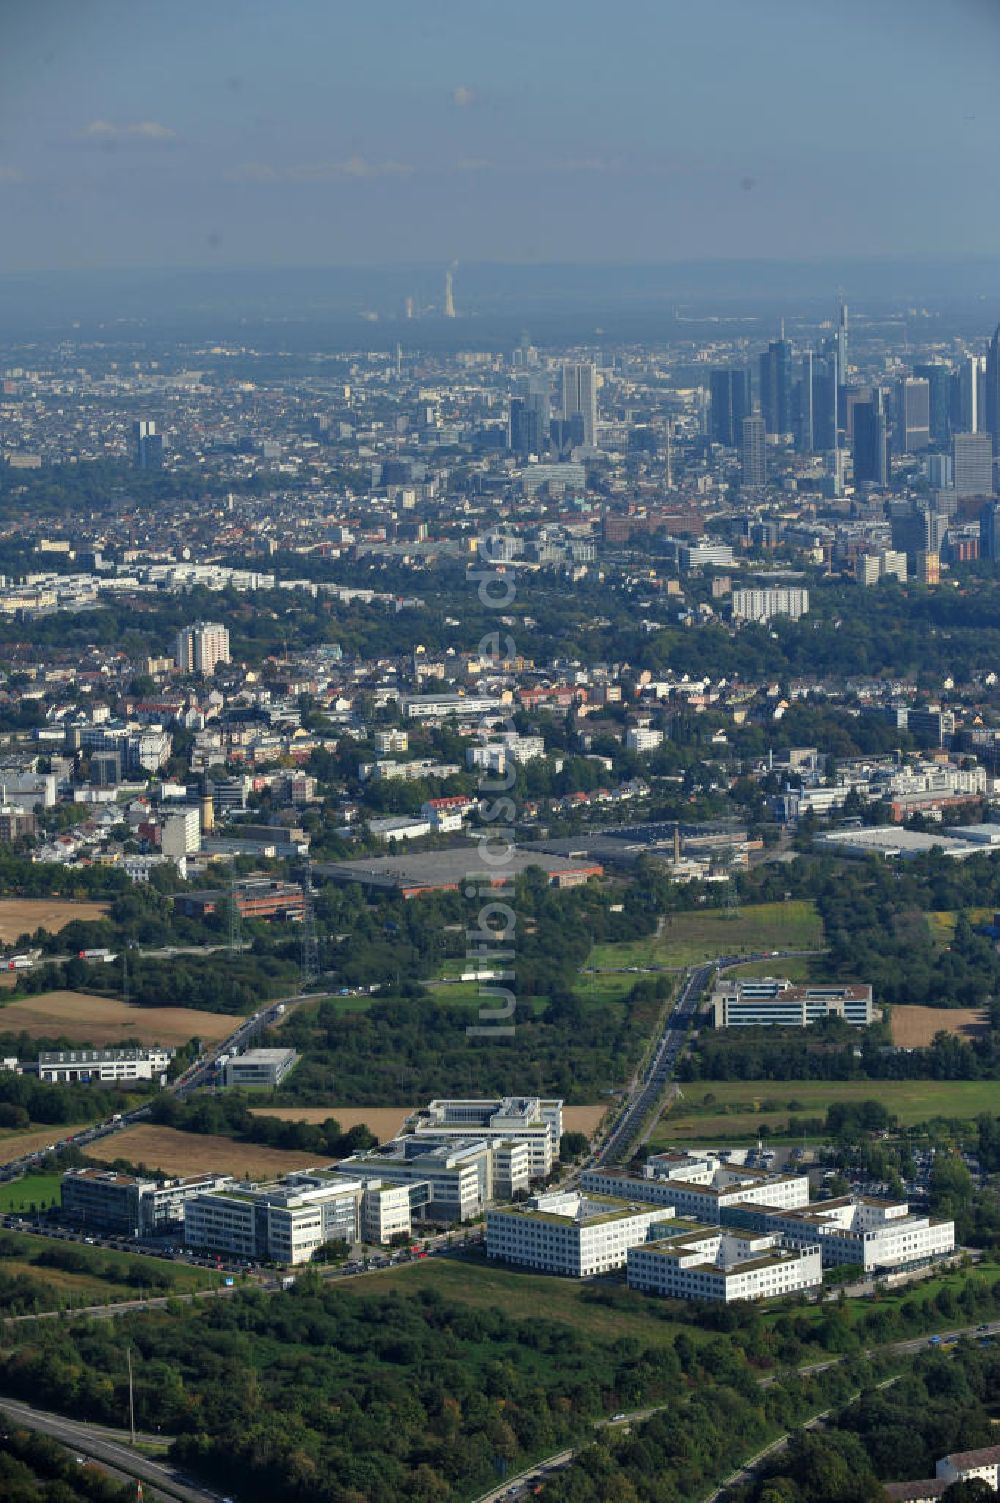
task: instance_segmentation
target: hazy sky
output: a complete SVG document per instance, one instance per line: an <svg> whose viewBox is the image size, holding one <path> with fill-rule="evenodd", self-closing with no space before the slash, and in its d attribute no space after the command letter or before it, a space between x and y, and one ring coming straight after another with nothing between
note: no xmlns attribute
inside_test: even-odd
<svg viewBox="0 0 1000 1503"><path fill-rule="evenodd" d="M404 261L667 260L694 256L755 257L989 253L1000 245L1000 0L518 0L108 0L0 0L0 268L325 264Z"/></svg>

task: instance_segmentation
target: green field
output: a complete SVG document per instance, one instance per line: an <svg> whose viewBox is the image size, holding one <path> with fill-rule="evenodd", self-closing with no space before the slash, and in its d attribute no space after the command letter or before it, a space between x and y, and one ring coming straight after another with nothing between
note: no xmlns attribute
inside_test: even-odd
<svg viewBox="0 0 1000 1503"><path fill-rule="evenodd" d="M33 1309L42 1310L114 1303L142 1298L187 1293L219 1285L222 1276L211 1270L132 1253L124 1253L74 1242L69 1243L36 1234L0 1230L0 1317L12 1308L10 1301L17 1297L7 1280L27 1279L36 1290ZM48 1266L39 1259L52 1259L54 1266ZM24 1306L14 1305L15 1312Z"/></svg>
<svg viewBox="0 0 1000 1503"><path fill-rule="evenodd" d="M671 1319L669 1305L617 1284L598 1284L535 1273L489 1263L482 1254L475 1252L459 1258L430 1258L404 1266L337 1282L337 1288L359 1296L389 1291L414 1298L433 1288L448 1304L457 1303L479 1308L498 1308L514 1319L535 1320L541 1313L548 1319L563 1322L601 1340L635 1337L645 1343L671 1343L681 1328L695 1341L709 1339L710 1334ZM602 1298L614 1303L610 1307L598 1302Z"/></svg>
<svg viewBox="0 0 1000 1503"><path fill-rule="evenodd" d="M880 1100L905 1128L938 1116L971 1121L981 1112L997 1112L997 1083L988 1081L710 1081L685 1083L681 1096L663 1116L652 1134L652 1145L661 1147L673 1142L754 1142L764 1124L773 1139L786 1134L789 1115L823 1117L831 1102Z"/></svg>
<svg viewBox="0 0 1000 1503"><path fill-rule="evenodd" d="M594 945L588 964L597 968L627 966L685 967L725 954L748 954L773 950L820 950L824 944L821 920L812 901L796 900L745 906L733 914L716 909L670 915L664 919L661 936L619 944Z"/></svg>
<svg viewBox="0 0 1000 1503"><path fill-rule="evenodd" d="M29 1174L21 1178L0 1186L0 1213L27 1211L33 1209L41 1211L59 1203L61 1179L60 1174Z"/></svg>
<svg viewBox="0 0 1000 1503"><path fill-rule="evenodd" d="M746 977L769 976L777 974L794 983L805 983L811 979L810 967L812 963L807 956L795 956L778 960L771 958L743 963L728 970L725 975L732 977Z"/></svg>

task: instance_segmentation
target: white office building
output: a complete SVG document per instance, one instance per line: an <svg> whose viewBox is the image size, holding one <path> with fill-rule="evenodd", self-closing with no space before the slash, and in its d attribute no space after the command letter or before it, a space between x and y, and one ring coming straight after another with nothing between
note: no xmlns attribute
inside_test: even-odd
<svg viewBox="0 0 1000 1503"><path fill-rule="evenodd" d="M906 1201L889 1202L866 1197L855 1199L846 1197L791 1211L778 1211L762 1206L759 1213L751 1207L736 1213L732 1219L759 1230L779 1232L790 1244L801 1246L819 1244L824 1266L858 1265L867 1273L892 1272L952 1254L955 1247L954 1222L911 1213Z"/></svg>
<svg viewBox="0 0 1000 1503"><path fill-rule="evenodd" d="M641 726L629 728L626 732L625 743L626 749L637 754L643 754L657 749L663 744L664 734L662 730Z"/></svg>
<svg viewBox="0 0 1000 1503"><path fill-rule="evenodd" d="M558 1160L562 1129L563 1100L512 1096L505 1098L475 1099L436 1099L407 1119L404 1130L418 1135L425 1134L440 1139L477 1137L489 1143L520 1142L529 1145L531 1152L531 1177L545 1178Z"/></svg>
<svg viewBox="0 0 1000 1503"><path fill-rule="evenodd" d="M814 1288L822 1283L822 1261L819 1245L795 1246L777 1234L736 1233L714 1228L700 1229L633 1246L628 1253L628 1284L637 1291L681 1299L730 1302L773 1298Z"/></svg>
<svg viewBox="0 0 1000 1503"><path fill-rule="evenodd" d="M671 1211L617 1199L568 1191L536 1196L521 1205L487 1211L486 1250L490 1258L549 1273L587 1279L625 1266L630 1248L647 1240L653 1226L671 1218Z"/></svg>
<svg viewBox="0 0 1000 1503"><path fill-rule="evenodd" d="M223 1067L223 1084L228 1087L255 1088L274 1088L286 1077L299 1059L296 1050L285 1048L256 1048L228 1058Z"/></svg>
<svg viewBox="0 0 1000 1503"><path fill-rule="evenodd" d="M158 1078L167 1071L175 1053L173 1049L152 1046L119 1049L51 1051L40 1052L38 1062L39 1079L52 1084L78 1083L148 1081Z"/></svg>
<svg viewBox="0 0 1000 1503"><path fill-rule="evenodd" d="M234 1183L218 1191L194 1196L185 1205L184 1234L186 1245L253 1261L265 1260L294 1265L308 1262L321 1247L336 1240L354 1244L360 1239L363 1186L357 1181L329 1171L312 1170L295 1173L278 1182L245 1186Z"/></svg>
<svg viewBox="0 0 1000 1503"><path fill-rule="evenodd" d="M729 1165L709 1157L691 1162L685 1155L668 1154L649 1156L642 1177L608 1169L585 1170L581 1177L581 1188L585 1191L673 1208L677 1215L708 1225L720 1225L725 1208L742 1204L754 1204L792 1209L809 1205L809 1183L806 1175L770 1172L741 1165Z"/></svg>
<svg viewBox="0 0 1000 1503"><path fill-rule="evenodd" d="M854 1026L869 1026L873 1020L872 991L871 986L859 984L832 984L794 985L784 978L762 977L723 981L712 997L715 1028L773 1026L806 1027L830 1017L837 1017Z"/></svg>

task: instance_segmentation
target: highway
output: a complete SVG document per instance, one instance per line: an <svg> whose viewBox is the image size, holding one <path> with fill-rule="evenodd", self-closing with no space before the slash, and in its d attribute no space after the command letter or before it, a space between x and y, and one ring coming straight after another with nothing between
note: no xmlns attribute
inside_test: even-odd
<svg viewBox="0 0 1000 1503"><path fill-rule="evenodd" d="M129 1448L127 1432L115 1432L101 1426L69 1419L14 1399L0 1398L0 1410L23 1427L41 1432L60 1442L77 1455L103 1462L118 1473L140 1481L155 1491L146 1495L189 1503L223 1503L222 1495L187 1477L169 1462L152 1459ZM139 1443L163 1444L163 1437L137 1436Z"/></svg>
<svg viewBox="0 0 1000 1503"><path fill-rule="evenodd" d="M651 1114L672 1075L689 1027L696 1012L699 1000L718 962L702 964L691 971L683 983L641 1079L620 1116L595 1157L595 1164L604 1165L626 1158L638 1135L647 1116Z"/></svg>

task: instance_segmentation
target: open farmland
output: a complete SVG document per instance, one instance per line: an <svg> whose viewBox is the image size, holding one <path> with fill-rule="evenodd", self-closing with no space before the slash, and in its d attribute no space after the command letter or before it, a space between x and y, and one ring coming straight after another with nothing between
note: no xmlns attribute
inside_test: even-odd
<svg viewBox="0 0 1000 1503"><path fill-rule="evenodd" d="M128 1005L117 999L79 992L57 990L4 1003L0 1009L0 1031L18 1032L23 1030L31 1034L50 1038L64 1036L76 1044L98 1046L127 1042L180 1046L196 1035L210 1044L223 1039L235 1028L238 1021L229 1016L178 1007L148 1008Z"/></svg>
<svg viewBox="0 0 1000 1503"><path fill-rule="evenodd" d="M0 1164L6 1164L25 1155L45 1148L91 1124L85 1122L70 1125L63 1123L31 1128L25 1131L11 1133L0 1136Z"/></svg>
<svg viewBox="0 0 1000 1503"><path fill-rule="evenodd" d="M987 1016L984 1009L949 1009L912 1005L894 1005L891 1010L891 1033L893 1044L906 1048L928 1047L937 1033L943 1031L967 1040L985 1035L988 1028Z"/></svg>
<svg viewBox="0 0 1000 1503"><path fill-rule="evenodd" d="M860 1080L842 1081L699 1081L684 1084L682 1095L661 1118L652 1134L651 1147L663 1147L673 1143L717 1144L755 1142L763 1126L772 1139L786 1134L789 1116L823 1118L832 1103L877 1100L906 1127L941 1117L972 1121L979 1113L996 1110L997 1084L991 1081L923 1081Z"/></svg>
<svg viewBox="0 0 1000 1503"><path fill-rule="evenodd" d="M185 1175L216 1171L240 1177L264 1178L311 1166L321 1162L314 1153L279 1150L260 1145L238 1142L226 1136L203 1135L151 1124L139 1124L104 1138L89 1146L88 1154L107 1163L119 1158L173 1175Z"/></svg>
<svg viewBox="0 0 1000 1503"><path fill-rule="evenodd" d="M92 922L102 919L108 911L107 903L51 898L34 899L4 898L0 900L0 943L7 945L14 944L23 933L33 934L39 927L56 934L73 921Z"/></svg>
<svg viewBox="0 0 1000 1503"><path fill-rule="evenodd" d="M313 1107L276 1107L251 1108L253 1115L278 1118L285 1121L300 1122L320 1125L330 1118L334 1118L345 1132L358 1125L365 1125L383 1143L399 1134L405 1117L412 1111L413 1107L339 1107L335 1106Z"/></svg>

